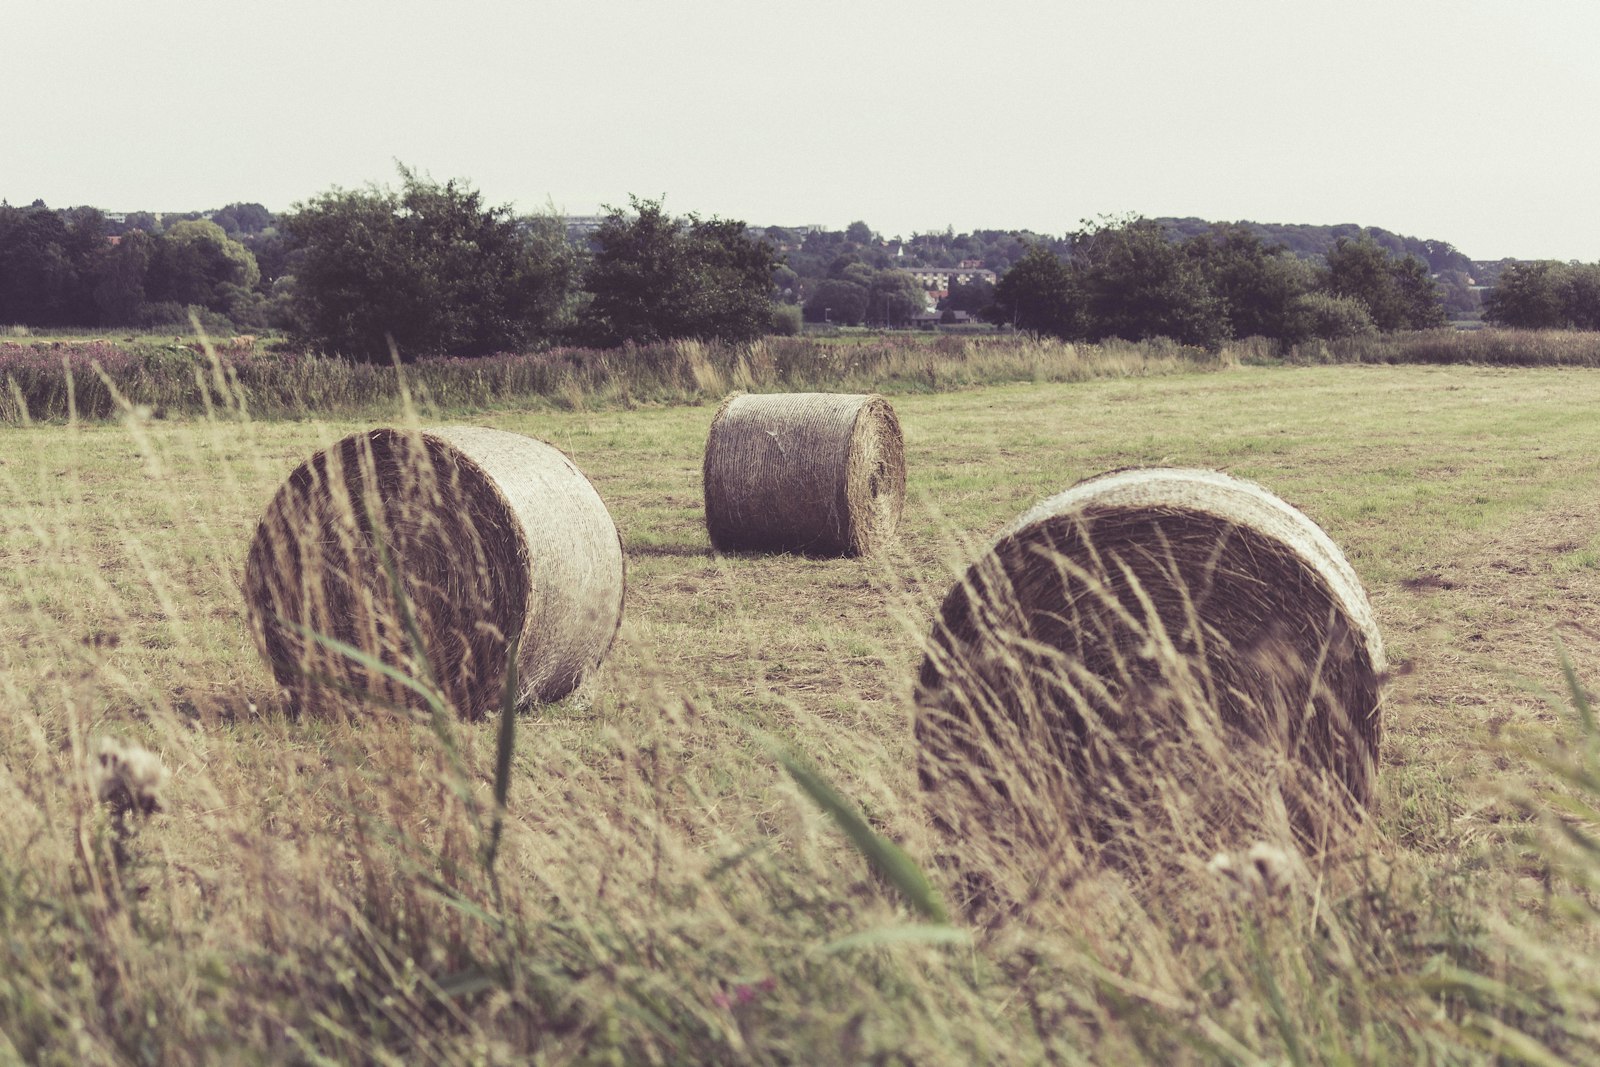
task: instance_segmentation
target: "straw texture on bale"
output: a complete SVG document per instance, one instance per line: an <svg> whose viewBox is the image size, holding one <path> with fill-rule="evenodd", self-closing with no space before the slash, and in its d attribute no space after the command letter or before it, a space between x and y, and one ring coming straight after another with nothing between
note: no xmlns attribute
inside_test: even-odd
<svg viewBox="0 0 1600 1067"><path fill-rule="evenodd" d="M1209 788L1206 774L1232 778L1237 769L1277 761L1288 780L1324 782L1311 808L1369 800L1380 741L1385 652L1366 594L1342 552L1310 518L1260 486L1222 473L1187 469L1133 469L1091 478L1034 507L1009 527L944 599L917 685L920 778L943 825L973 834L994 808L1038 806L1040 797L1091 795L1071 817L1111 804L1126 831L1140 781L1156 776ZM1216 735L1198 739L1211 760L1169 759L1171 738L1187 732ZM1216 800L1237 783L1225 782L1208 801L1216 810L1236 807L1239 794ZM1174 808L1166 798L1144 808L1163 820ZM1307 806L1303 798L1285 800L1297 826ZM1049 821L1050 815L1028 810L1017 818Z"/></svg>
<svg viewBox="0 0 1600 1067"><path fill-rule="evenodd" d="M724 401L712 421L704 457L703 476L706 523L711 542L718 551L783 551L822 555L864 555L877 549L893 537L904 507L905 481L904 447L899 423L889 402L879 395L794 393L786 394L735 394Z"/></svg>
<svg viewBox="0 0 1600 1067"><path fill-rule="evenodd" d="M303 711L357 710L374 701L417 706L420 698L405 687L304 635L285 620L353 646L416 677L421 671L383 556L387 554L405 592L437 684L461 715L476 718L500 706L511 640L517 639L518 703L557 700L575 688L606 654L621 622L625 568L618 531L592 484L562 452L529 436L464 425L412 431L381 429L349 435L299 466L280 488L257 528L245 568L244 595L257 642L276 677Z"/></svg>

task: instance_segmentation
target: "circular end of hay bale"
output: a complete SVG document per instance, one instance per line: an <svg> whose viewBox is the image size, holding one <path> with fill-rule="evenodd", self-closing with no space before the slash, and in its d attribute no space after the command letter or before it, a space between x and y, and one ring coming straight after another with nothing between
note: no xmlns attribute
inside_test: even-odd
<svg viewBox="0 0 1600 1067"><path fill-rule="evenodd" d="M1108 809L1126 823L1146 776L1201 779L1247 763L1280 760L1292 777L1331 783L1303 794L1368 802L1381 738L1381 702L1386 659L1366 593L1342 553L1310 518L1257 484L1209 470L1135 468L1089 479L1039 504L1010 526L944 599L916 687L921 778L940 824L973 833L997 809L1010 808L1012 820L1058 820L1065 813L1030 810L1060 802L1093 835L1104 829L1094 822ZM1175 735L1192 735L1197 749L1156 767Z"/></svg>
<svg viewBox="0 0 1600 1067"><path fill-rule="evenodd" d="M247 560L243 592L256 641L277 679L303 711L351 713L376 705L423 706L423 698L390 671L420 679L430 671L449 702L463 715L478 718L501 704L513 640L517 649L518 702L557 700L571 691L604 657L620 624L624 585L623 560L617 529L592 485L560 450L523 435L475 427L446 427L417 432L383 429L349 435L296 468L280 488L258 526ZM416 653L413 631L420 637L427 664ZM354 657L331 643L337 642L367 658Z"/></svg>
<svg viewBox="0 0 1600 1067"><path fill-rule="evenodd" d="M790 393L786 394L736 394L726 399L713 417L704 457L703 476L706 524L712 544L719 551L776 551L826 555L860 555L876 551L893 538L904 508L905 468L903 436L893 408L881 395Z"/></svg>

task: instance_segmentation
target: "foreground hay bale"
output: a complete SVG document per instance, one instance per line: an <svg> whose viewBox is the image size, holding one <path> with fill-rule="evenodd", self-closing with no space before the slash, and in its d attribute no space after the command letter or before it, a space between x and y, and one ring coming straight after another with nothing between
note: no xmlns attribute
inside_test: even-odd
<svg viewBox="0 0 1600 1067"><path fill-rule="evenodd" d="M713 419L705 452L703 472L706 523L712 544L720 551L759 550L799 552L820 555L858 555L872 552L893 537L903 509L905 486L904 448L899 423L889 402L879 395L793 393L765 395L736 394L724 401Z"/></svg>
<svg viewBox="0 0 1600 1067"><path fill-rule="evenodd" d="M279 490L257 528L244 573L244 596L256 640L277 679L304 710L357 711L375 701L417 706L420 698L405 687L302 634L292 623L354 646L416 677L419 671L399 601L381 558L385 548L403 587L439 686L462 714L475 718L500 705L511 640L517 639L518 702L557 700L571 691L603 659L621 622L625 571L618 531L590 482L560 450L523 435L475 427L446 427L417 432L383 429L351 434L298 467Z"/></svg>
<svg viewBox="0 0 1600 1067"><path fill-rule="evenodd" d="M1328 814L1369 800L1381 733L1383 646L1363 589L1342 553L1308 517L1256 484L1208 470L1148 469L1115 472L1083 482L1024 513L945 597L917 683L920 774L938 824L961 840L981 839L985 865L1030 864L1044 851L1067 864L1091 855L1149 869L1186 850L1201 858L1240 836L1284 831L1305 838L1329 833Z"/></svg>

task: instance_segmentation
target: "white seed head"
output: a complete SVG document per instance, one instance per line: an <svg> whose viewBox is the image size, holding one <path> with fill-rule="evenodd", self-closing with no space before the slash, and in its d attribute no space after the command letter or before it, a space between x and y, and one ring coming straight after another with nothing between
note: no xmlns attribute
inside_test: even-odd
<svg viewBox="0 0 1600 1067"><path fill-rule="evenodd" d="M96 757L90 771L98 799L119 814L135 810L147 815L161 809L161 794L170 777L170 773L156 754L134 742L125 742L108 736L100 738Z"/></svg>
<svg viewBox="0 0 1600 1067"><path fill-rule="evenodd" d="M1259 840L1243 852L1219 852L1207 863L1207 869L1230 900L1244 900L1283 897L1296 880L1297 864L1295 858L1284 849Z"/></svg>
<svg viewBox="0 0 1600 1067"><path fill-rule="evenodd" d="M1294 880L1295 868L1294 860L1289 853L1278 847L1258 841L1249 848L1246 858L1256 871L1267 895L1282 896Z"/></svg>

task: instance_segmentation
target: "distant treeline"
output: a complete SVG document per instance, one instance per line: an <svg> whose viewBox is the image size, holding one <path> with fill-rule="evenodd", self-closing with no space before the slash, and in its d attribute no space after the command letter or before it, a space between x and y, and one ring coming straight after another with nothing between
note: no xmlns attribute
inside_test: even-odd
<svg viewBox="0 0 1600 1067"><path fill-rule="evenodd" d="M1072 234L1065 257L1037 244L997 283L987 316L1031 331L1071 340L1170 338L1180 343L1215 348L1231 340L1262 336L1286 347L1317 339L1332 340L1374 333L1431 328L1446 322L1437 286L1420 258L1395 255L1366 237L1338 240L1319 266L1294 256L1281 245L1270 245L1244 227L1218 224L1178 241L1160 221L1136 218L1107 223Z"/></svg>
<svg viewBox="0 0 1600 1067"><path fill-rule="evenodd" d="M310 348L367 359L525 350L559 344L649 344L678 337L735 340L799 330L803 321L900 327L916 322L978 320L1076 339L1171 337L1184 343L1212 345L1251 333L1287 342L1424 326L1479 310L1479 284L1498 268L1472 262L1450 245L1357 226L1214 224L1195 219L1106 219L1063 237L994 229L885 238L860 220L837 232L815 227L750 227L732 220L672 217L648 199L609 212L598 226L572 232L558 216L518 216L506 207L488 207L465 182L438 183L402 168L400 189L330 190L277 215L260 204L236 203L208 213L108 215L94 207L0 206L0 326L95 329L182 326L196 316L207 329L280 330ZM1522 265L1510 272L1518 283L1563 272L1558 316L1547 299L1491 302L1491 320L1525 325L1534 305L1545 322L1583 323L1583 278L1555 265ZM958 269L945 288L930 289L926 268Z"/></svg>
<svg viewBox="0 0 1600 1067"><path fill-rule="evenodd" d="M22 209L0 204L0 325L58 328L89 327L157 327L188 322L192 311L219 325L266 326L274 314L275 287L283 260L283 241L270 226L249 236L197 215L173 216L144 228L87 206L57 211L37 201ZM214 216L234 222L233 209L225 209ZM275 268L271 275L262 272L263 262Z"/></svg>
<svg viewBox="0 0 1600 1067"><path fill-rule="evenodd" d="M789 300L807 305L810 318L812 305L832 304L837 309L837 298L824 301L812 300L822 282L841 280L853 265L872 269L957 268L964 264L978 264L1000 276L1021 259L1029 248L1041 246L1066 259L1074 246L1073 235L1048 235L1025 231L980 230L957 234L953 230L889 238L879 237L864 220L839 231L776 227L756 230L784 251L788 272L779 281ZM1493 279L1500 264L1474 262L1447 241L1402 236L1380 228L1355 225L1266 224L1243 221L1226 224L1231 232L1245 232L1269 248L1276 247L1293 256L1320 264L1340 242L1368 241L1397 258L1413 257L1424 263L1439 285L1441 302L1449 315L1471 315L1480 309L1480 297L1475 287ZM1218 224L1195 218L1153 218L1169 240L1179 243L1212 231ZM943 308L977 311L971 296L959 296ZM859 316L845 321L875 321L870 299ZM1085 223L1084 230L1116 227L1118 220Z"/></svg>
<svg viewBox="0 0 1600 1067"><path fill-rule="evenodd" d="M871 267L954 267L974 259L1000 274L1021 258L1028 247L1042 244L1061 255L1070 251L1070 238L1025 231L976 230L970 233L943 232L919 233L907 238L878 236L865 221L858 221L840 231L772 226L752 230L778 245L795 271L806 277L824 277L838 254L852 254ZM1368 239L1396 256L1414 256L1427 264L1430 272L1459 271L1470 274L1484 269L1448 242L1404 236L1380 228L1355 225L1266 224L1242 221L1231 223L1270 245L1276 245L1301 258L1320 259L1340 240ZM1202 218L1154 218L1177 241L1206 232L1215 224Z"/></svg>
<svg viewBox="0 0 1600 1067"><path fill-rule="evenodd" d="M1557 329L1600 330L1600 264L1561 263L1550 260L1508 264L1499 276L1497 285L1489 294L1485 304L1485 316L1494 323L1525 329Z"/></svg>

